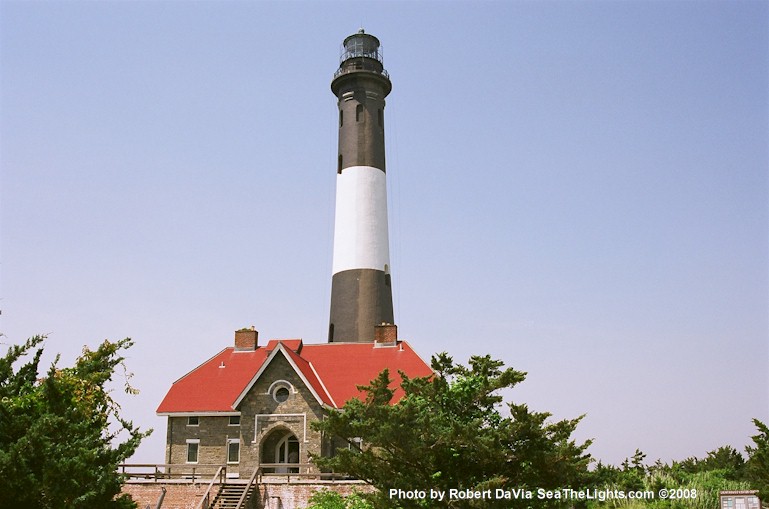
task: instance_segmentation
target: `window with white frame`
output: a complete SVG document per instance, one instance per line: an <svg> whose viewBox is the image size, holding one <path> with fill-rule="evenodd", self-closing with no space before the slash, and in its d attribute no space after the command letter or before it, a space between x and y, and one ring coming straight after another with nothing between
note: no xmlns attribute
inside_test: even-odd
<svg viewBox="0 0 769 509"><path fill-rule="evenodd" d="M239 415L235 416L229 416L229 426L239 426L240 424L240 419L241 419Z"/></svg>
<svg viewBox="0 0 769 509"><path fill-rule="evenodd" d="M198 463L199 448L199 444L200 440L198 439L186 439L187 447L187 463Z"/></svg>
<svg viewBox="0 0 769 509"><path fill-rule="evenodd" d="M350 450L357 451L361 451L363 446L363 441L361 437L354 437L348 441L348 447Z"/></svg>
<svg viewBox="0 0 769 509"><path fill-rule="evenodd" d="M190 426L198 426L199 424L199 417L197 416L189 416L187 421L187 425Z"/></svg>
<svg viewBox="0 0 769 509"><path fill-rule="evenodd" d="M227 463L232 464L239 463L240 439L228 439L227 444Z"/></svg>
<svg viewBox="0 0 769 509"><path fill-rule="evenodd" d="M268 390L268 392L273 398L277 403L282 403L288 400L291 394L295 392L293 387L288 381L282 380L278 380L273 383Z"/></svg>

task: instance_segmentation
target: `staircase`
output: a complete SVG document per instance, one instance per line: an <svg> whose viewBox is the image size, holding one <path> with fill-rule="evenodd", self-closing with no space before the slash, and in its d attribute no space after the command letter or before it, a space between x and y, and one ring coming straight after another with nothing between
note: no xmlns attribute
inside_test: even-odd
<svg viewBox="0 0 769 509"><path fill-rule="evenodd" d="M225 483L221 485L217 494L210 506L210 509L244 509L250 506L248 503L255 490L255 485L242 483ZM239 502L243 495L248 490L249 494L245 497L243 506L239 506Z"/></svg>

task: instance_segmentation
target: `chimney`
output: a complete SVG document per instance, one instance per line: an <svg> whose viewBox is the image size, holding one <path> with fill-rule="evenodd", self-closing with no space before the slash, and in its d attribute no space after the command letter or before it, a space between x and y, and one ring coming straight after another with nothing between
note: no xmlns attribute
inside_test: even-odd
<svg viewBox="0 0 769 509"><path fill-rule="evenodd" d="M253 326L250 328L243 328L235 331L235 351L252 351L256 350L257 346L258 330L257 332Z"/></svg>
<svg viewBox="0 0 769 509"><path fill-rule="evenodd" d="M397 325L383 322L381 325L376 325L374 328L374 347L393 346L397 345Z"/></svg>

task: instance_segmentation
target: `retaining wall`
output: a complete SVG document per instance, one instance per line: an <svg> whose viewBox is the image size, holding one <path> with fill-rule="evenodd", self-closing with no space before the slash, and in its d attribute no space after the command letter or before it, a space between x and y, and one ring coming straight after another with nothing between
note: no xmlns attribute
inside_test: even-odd
<svg viewBox="0 0 769 509"><path fill-rule="evenodd" d="M258 494L257 509L302 509L307 507L309 498L317 491L324 489L330 489L344 495L348 495L355 491L364 492L369 492L374 489L361 481L319 481L315 480L287 482L283 481L271 480L258 484ZM167 490L161 509L196 509L201 501L209 482L193 483L182 481L164 481L160 482L146 481L128 481L123 488L123 492L128 494L137 502L139 509L155 508L164 486Z"/></svg>

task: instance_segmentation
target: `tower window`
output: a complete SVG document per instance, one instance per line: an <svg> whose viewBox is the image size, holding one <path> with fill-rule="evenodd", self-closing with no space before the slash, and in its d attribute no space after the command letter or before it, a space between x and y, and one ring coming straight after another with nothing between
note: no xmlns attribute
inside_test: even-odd
<svg viewBox="0 0 769 509"><path fill-rule="evenodd" d="M356 107L356 122L359 122L363 120L363 105L359 104Z"/></svg>
<svg viewBox="0 0 769 509"><path fill-rule="evenodd" d="M378 109L378 123L379 127L383 127L383 111L382 109Z"/></svg>
<svg viewBox="0 0 769 509"><path fill-rule="evenodd" d="M343 157L340 153L338 156L338 173L340 174L342 173Z"/></svg>
<svg viewBox="0 0 769 509"><path fill-rule="evenodd" d="M343 116L344 118L343 112L344 114L343 110L340 110L339 113L339 127L341 128L343 125Z"/></svg>

